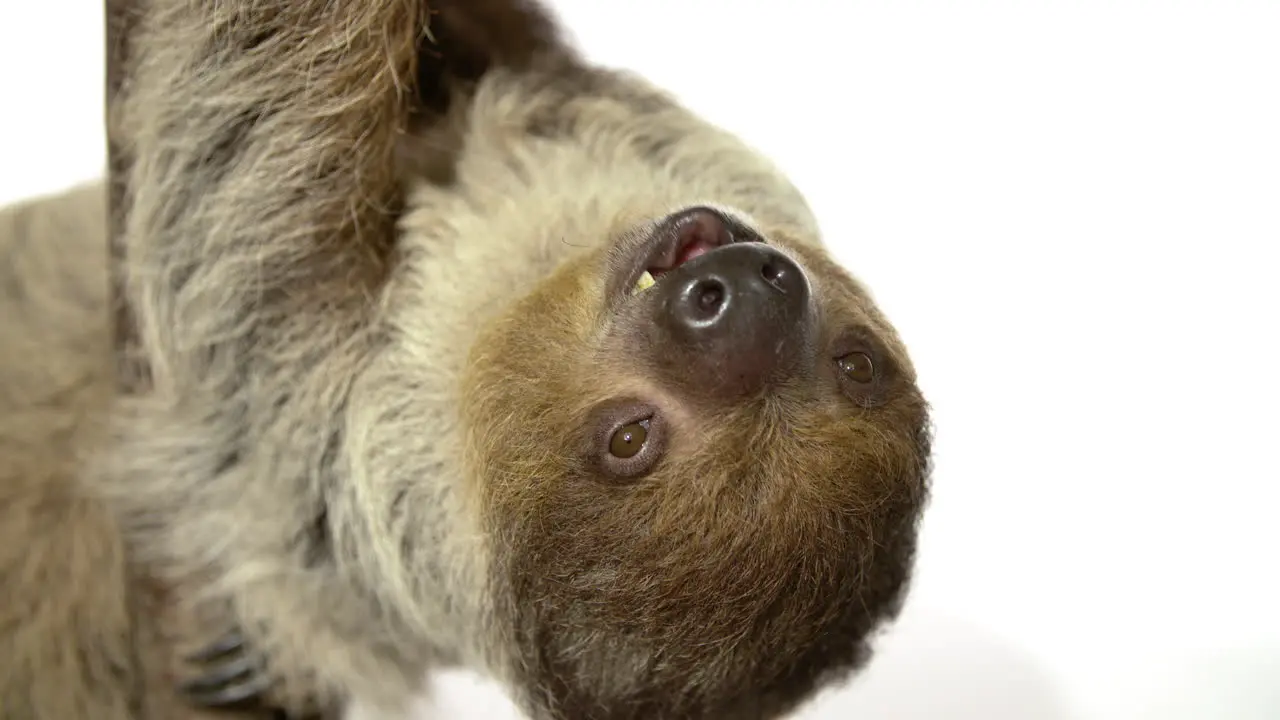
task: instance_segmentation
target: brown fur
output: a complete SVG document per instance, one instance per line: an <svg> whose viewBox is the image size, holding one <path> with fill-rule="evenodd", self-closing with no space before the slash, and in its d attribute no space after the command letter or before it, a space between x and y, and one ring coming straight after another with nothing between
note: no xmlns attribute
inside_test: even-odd
<svg viewBox="0 0 1280 720"><path fill-rule="evenodd" d="M871 631L894 615L906 588L928 476L927 411L903 345L864 289L829 259L803 197L768 161L636 77L588 66L557 40L536 10L514 2L440 3L434 16L411 0L355 3L149 0L130 27L128 78L112 91L111 130L118 162L118 266L128 341L140 354L149 381L112 404L106 444L82 480L110 499L118 515L70 521L66 535L109 548L118 521L131 559L161 588L183 588L164 612L209 614L208 641L226 619L270 659L278 702L363 700L390 711L405 703L428 668L460 663L498 677L534 718L773 718L867 659ZM874 349L886 374L870 397L843 396L828 367L765 396L728 406L707 404L657 380L645 334L601 305L611 246L633 240L667 213L695 204L718 205L798 260L812 278L828 344L854 332ZM625 486L600 481L581 460L582 423L597 402L638 393L663 407L674 430L668 454L653 475ZM77 320L107 350L106 314ZM112 608L119 591L105 590L72 609ZM129 616L120 608L121 624L91 624L86 631L117 636ZM47 432L31 442L49 457L56 448ZM13 477L56 488L24 468Z"/></svg>

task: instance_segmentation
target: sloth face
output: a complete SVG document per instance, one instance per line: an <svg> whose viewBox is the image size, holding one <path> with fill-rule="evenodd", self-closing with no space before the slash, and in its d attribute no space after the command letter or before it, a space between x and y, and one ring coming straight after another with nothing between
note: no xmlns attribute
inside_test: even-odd
<svg viewBox="0 0 1280 720"><path fill-rule="evenodd" d="M494 548L491 584L518 650L513 671L534 702L555 717L745 717L801 701L820 678L863 662L868 632L896 612L910 573L917 519L926 498L929 448L927 410L902 344L861 287L812 239L741 220L737 212L693 204L626 229L597 249L562 266L481 335L468 386L472 404L466 410Z"/></svg>

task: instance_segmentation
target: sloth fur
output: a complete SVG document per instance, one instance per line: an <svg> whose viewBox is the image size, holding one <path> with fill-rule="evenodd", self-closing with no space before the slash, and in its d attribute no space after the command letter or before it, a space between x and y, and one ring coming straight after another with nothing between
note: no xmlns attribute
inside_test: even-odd
<svg viewBox="0 0 1280 720"><path fill-rule="evenodd" d="M896 615L907 590L931 466L928 414L906 348L867 290L829 256L805 198L769 160L635 75L592 65L574 53L544 10L521 1L109 0L109 181L9 208L0 223L0 508L6 541L0 549L0 699L10 718L146 718L146 698L174 695L176 657L232 636L266 665L248 675L271 705L333 713L354 700L392 714L416 694L429 669L461 665L495 677L533 719L777 718L868 661L872 633ZM610 303L622 256L674 214L704 206L802 268L812 292L813 331L801 370L742 395L683 382L647 318ZM662 457L648 471L624 480L599 470L590 427L622 400L655 408L664 425ZM838 378L833 352L851 342L875 362L875 381L852 387ZM718 362L709 349L677 363Z"/></svg>

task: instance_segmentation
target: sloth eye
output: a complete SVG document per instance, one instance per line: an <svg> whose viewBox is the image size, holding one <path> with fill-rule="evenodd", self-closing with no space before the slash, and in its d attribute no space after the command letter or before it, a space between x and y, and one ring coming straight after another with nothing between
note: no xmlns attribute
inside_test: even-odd
<svg viewBox="0 0 1280 720"><path fill-rule="evenodd" d="M862 352L853 352L838 359L839 368L843 375L851 381L864 384L873 381L875 374L875 366L870 356Z"/></svg>
<svg viewBox="0 0 1280 720"><path fill-rule="evenodd" d="M669 428L662 412L651 403L631 398L619 398L607 402L593 409L587 420L584 450L599 479L609 481L633 481L651 473L666 453Z"/></svg>
<svg viewBox="0 0 1280 720"><path fill-rule="evenodd" d="M615 457L625 459L635 456L644 446L648 433L649 420L645 420L626 425L618 429L612 436L609 446L609 452Z"/></svg>

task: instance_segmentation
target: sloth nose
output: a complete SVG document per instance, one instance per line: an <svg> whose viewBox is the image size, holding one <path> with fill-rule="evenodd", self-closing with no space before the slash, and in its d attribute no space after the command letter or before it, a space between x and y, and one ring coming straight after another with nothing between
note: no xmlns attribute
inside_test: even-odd
<svg viewBox="0 0 1280 720"><path fill-rule="evenodd" d="M664 279L658 321L671 341L686 354L685 363L691 381L723 390L733 389L748 392L759 388L765 381L791 371L807 350L809 329L812 324L809 281L797 263L776 249L760 242L742 242L715 248L680 265Z"/></svg>

